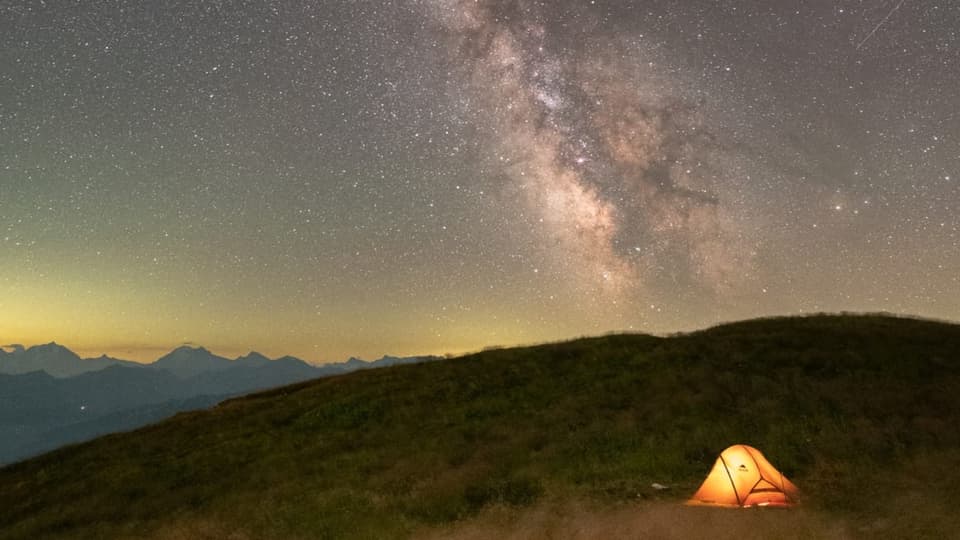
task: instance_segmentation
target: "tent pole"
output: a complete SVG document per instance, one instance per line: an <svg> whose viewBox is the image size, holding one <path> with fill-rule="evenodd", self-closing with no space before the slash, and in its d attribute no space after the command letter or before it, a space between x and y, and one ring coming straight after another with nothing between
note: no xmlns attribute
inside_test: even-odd
<svg viewBox="0 0 960 540"><path fill-rule="evenodd" d="M723 464L725 472L726 472L737 500L738 506L742 507L743 505L736 487L736 485L733 479L726 461L721 453L719 458Z"/></svg>

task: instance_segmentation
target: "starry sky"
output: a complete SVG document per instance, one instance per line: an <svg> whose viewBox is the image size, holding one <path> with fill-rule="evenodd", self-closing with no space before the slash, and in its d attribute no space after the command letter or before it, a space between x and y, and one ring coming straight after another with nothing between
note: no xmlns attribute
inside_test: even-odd
<svg viewBox="0 0 960 540"><path fill-rule="evenodd" d="M151 360L180 343L201 344L220 354L292 354L316 363L385 354L452 353L618 331L669 333L747 317L827 311L884 311L960 321L960 4L952 0L541 0L84 0L0 0L0 343L58 341L83 354Z"/></svg>

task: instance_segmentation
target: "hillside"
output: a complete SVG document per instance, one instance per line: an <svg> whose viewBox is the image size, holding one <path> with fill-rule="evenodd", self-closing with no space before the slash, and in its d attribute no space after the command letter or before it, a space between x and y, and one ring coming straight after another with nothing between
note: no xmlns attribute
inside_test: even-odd
<svg viewBox="0 0 960 540"><path fill-rule="evenodd" d="M748 321L669 338L635 335L615 335L540 346L488 351L451 360L371 370L317 380L228 401L209 410L187 413L130 433L111 435L0 469L0 538L394 538L446 532L468 538L463 529L506 512L506 523L525 512L580 503L614 516L660 514L683 530L683 522L710 523L717 510L678 507L698 485L721 450L733 442L755 445L804 491L803 513L737 511L745 520L793 520L798 514L842 526L844 537L955 538L960 522L953 507L960 494L960 325L876 316L819 316ZM655 482L672 487L660 493L650 486Z"/></svg>

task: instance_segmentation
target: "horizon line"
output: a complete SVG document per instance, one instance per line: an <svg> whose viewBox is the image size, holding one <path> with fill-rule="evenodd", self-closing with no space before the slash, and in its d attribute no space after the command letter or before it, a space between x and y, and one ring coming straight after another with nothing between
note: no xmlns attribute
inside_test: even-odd
<svg viewBox="0 0 960 540"><path fill-rule="evenodd" d="M960 324L958 321L943 318L885 311L867 311L807 312L802 311L789 314L768 315L724 321L691 329L662 332L646 332L635 329L608 330L594 334L579 334L553 340L485 345L479 349L473 348L468 350L409 354L401 354L381 353L378 359L389 357L403 358L416 357L448 357L463 356L491 349L503 348L526 347L559 343L585 338L629 334L643 334L660 337L669 337L699 332L726 325L741 322L788 318L804 318L820 316L855 316L859 317L878 316L952 324ZM291 354L271 356L250 348L246 353L234 357L218 354L210 347L191 341L182 341L177 345L169 349L163 346L138 346L124 345L106 348L106 350L128 350L154 351L160 355L148 361L135 360L111 355L101 349L101 353L89 356L93 348L70 346L55 340L28 344L13 342L0 345L0 350L9 353L6 349L21 347L25 350L39 346L54 344L66 348L84 360L90 360L104 357L146 365L152 364L179 349L203 350L232 362L251 354L258 354L267 358L271 361L286 357L291 357L314 366L320 366L347 362L352 359L371 362L376 360L366 360L360 356L350 355L344 360L313 361Z"/></svg>

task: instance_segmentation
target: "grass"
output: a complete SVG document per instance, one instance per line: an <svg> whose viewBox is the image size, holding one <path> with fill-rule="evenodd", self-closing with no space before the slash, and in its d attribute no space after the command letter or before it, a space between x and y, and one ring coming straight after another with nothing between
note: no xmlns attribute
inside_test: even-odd
<svg viewBox="0 0 960 540"><path fill-rule="evenodd" d="M824 537L945 538L960 535L955 502L960 500L960 325L878 316L818 316L747 321L676 337L617 335L532 347L493 350L446 361L373 370L313 381L225 402L210 410L183 414L144 429L108 436L0 469L0 538L252 538L396 538L439 535L470 538L471 531L497 531L552 530L578 514L585 523L614 522L636 527L704 525L709 531L714 520L801 520L787 529L822 531ZM721 450L733 442L755 445L804 491L803 512L713 518L676 505L696 489ZM672 487L663 493L651 488L653 481ZM586 507L581 513L555 510ZM638 521L633 515L659 516Z"/></svg>

